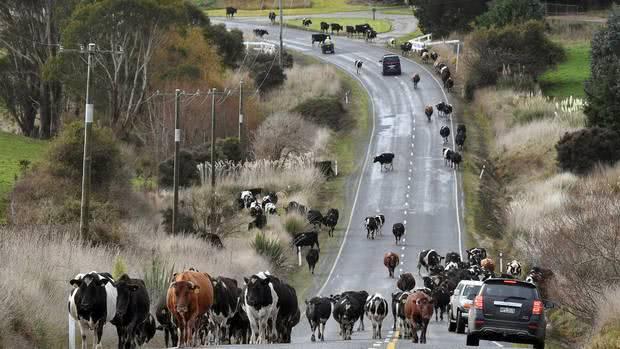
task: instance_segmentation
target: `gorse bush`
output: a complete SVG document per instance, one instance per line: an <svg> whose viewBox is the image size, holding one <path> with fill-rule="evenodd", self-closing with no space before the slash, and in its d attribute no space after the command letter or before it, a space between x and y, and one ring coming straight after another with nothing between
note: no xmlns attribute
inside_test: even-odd
<svg viewBox="0 0 620 349"><path fill-rule="evenodd" d="M579 174L586 174L598 164L609 165L613 165L616 161L620 160L620 134L612 130L595 127L570 133L566 133L560 140L556 146L558 164L561 169Z"/></svg>
<svg viewBox="0 0 620 349"><path fill-rule="evenodd" d="M281 270L287 267L288 261L286 254L285 247L277 237L270 237L260 231L250 243L251 247L260 255L266 257L277 270Z"/></svg>
<svg viewBox="0 0 620 349"><path fill-rule="evenodd" d="M350 120L346 111L339 97L318 97L309 99L296 106L292 111L299 113L305 118L321 126L325 126L337 131L341 130L349 124Z"/></svg>
<svg viewBox="0 0 620 349"><path fill-rule="evenodd" d="M184 187L197 183L200 179L199 172L197 168L197 164L191 152L182 149L179 153L179 186ZM173 187L174 171L174 157L172 156L159 164L159 184L163 187Z"/></svg>
<svg viewBox="0 0 620 349"><path fill-rule="evenodd" d="M524 22L528 20L543 20L545 13L544 5L538 0L494 0L490 2L489 9L483 14L476 19L477 25L488 28L493 26L498 27L502 27L506 25Z"/></svg>

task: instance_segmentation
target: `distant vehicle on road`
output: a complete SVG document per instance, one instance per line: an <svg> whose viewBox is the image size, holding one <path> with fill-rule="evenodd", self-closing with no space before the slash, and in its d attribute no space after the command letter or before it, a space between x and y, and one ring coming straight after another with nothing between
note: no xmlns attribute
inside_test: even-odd
<svg viewBox="0 0 620 349"><path fill-rule="evenodd" d="M469 311L468 318L468 331L466 345L471 346L478 346L480 339L487 340L504 341L516 343L533 344L535 349L544 349L545 345L546 328L545 309L554 307L553 303L543 301L536 286L530 283L513 279L491 278L484 282Z"/></svg>
<svg viewBox="0 0 620 349"><path fill-rule="evenodd" d="M399 56L392 54L387 54L378 62L382 63L382 75L401 75L401 65L400 61Z"/></svg>
<svg viewBox="0 0 620 349"><path fill-rule="evenodd" d="M455 289L450 299L448 314L448 328L449 332L464 333L467 322L470 307L472 306L474 298L478 293L483 283L482 281L470 280L461 280Z"/></svg>

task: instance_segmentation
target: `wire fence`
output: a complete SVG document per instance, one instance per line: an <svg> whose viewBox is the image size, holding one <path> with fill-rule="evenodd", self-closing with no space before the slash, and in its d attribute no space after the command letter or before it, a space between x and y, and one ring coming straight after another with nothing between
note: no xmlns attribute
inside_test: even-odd
<svg viewBox="0 0 620 349"><path fill-rule="evenodd" d="M553 3L545 2L544 5L545 12L545 16L569 15L574 15L579 14L583 12L579 5L569 4Z"/></svg>

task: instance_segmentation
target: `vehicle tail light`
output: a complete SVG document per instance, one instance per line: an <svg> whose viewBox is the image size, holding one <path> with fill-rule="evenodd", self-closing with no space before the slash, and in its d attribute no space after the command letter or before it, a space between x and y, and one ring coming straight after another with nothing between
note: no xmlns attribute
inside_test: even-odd
<svg viewBox="0 0 620 349"><path fill-rule="evenodd" d="M532 313L534 315L540 315L543 313L544 305L542 301L540 300L536 300L533 302Z"/></svg>
<svg viewBox="0 0 620 349"><path fill-rule="evenodd" d="M504 280L503 282L506 284L517 284L517 281L513 280Z"/></svg>
<svg viewBox="0 0 620 349"><path fill-rule="evenodd" d="M484 306L484 300L482 295L479 295L475 297L474 304L475 309L483 310Z"/></svg>
<svg viewBox="0 0 620 349"><path fill-rule="evenodd" d="M464 309L469 309L471 307L471 303L464 303L463 305Z"/></svg>

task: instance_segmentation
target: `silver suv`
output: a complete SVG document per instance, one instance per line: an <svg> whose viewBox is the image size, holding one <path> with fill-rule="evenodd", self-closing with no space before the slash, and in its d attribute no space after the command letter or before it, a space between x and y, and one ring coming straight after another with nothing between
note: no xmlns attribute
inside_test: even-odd
<svg viewBox="0 0 620 349"><path fill-rule="evenodd" d="M482 281L464 280L459 282L450 299L448 314L448 330L451 332L464 333L468 318L469 309L473 302L475 297L478 293L483 283Z"/></svg>

